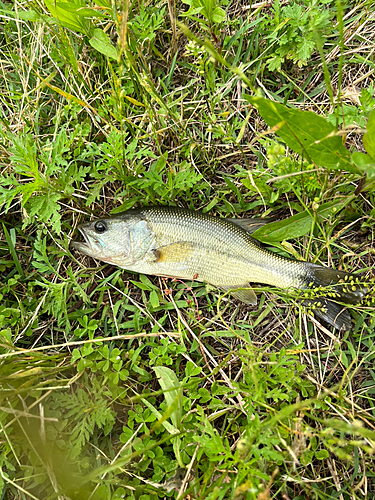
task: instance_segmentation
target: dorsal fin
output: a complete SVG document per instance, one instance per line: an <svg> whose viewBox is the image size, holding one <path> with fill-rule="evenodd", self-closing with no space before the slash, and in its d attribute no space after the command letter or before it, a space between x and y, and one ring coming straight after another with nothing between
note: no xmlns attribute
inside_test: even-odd
<svg viewBox="0 0 375 500"><path fill-rule="evenodd" d="M246 231L250 234L254 233L256 230L265 225L271 222L272 222L273 219L269 218L230 218L226 220L228 220L240 227Z"/></svg>

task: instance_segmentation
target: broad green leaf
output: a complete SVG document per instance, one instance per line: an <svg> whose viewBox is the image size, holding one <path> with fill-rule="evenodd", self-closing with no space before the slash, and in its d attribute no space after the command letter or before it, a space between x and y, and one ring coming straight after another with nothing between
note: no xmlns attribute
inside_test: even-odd
<svg viewBox="0 0 375 500"><path fill-rule="evenodd" d="M367 177L371 179L375 177L375 158L371 158L371 156L367 155L368 154L358 152L354 152L352 155L352 160L355 165L363 172L366 173Z"/></svg>
<svg viewBox="0 0 375 500"><path fill-rule="evenodd" d="M35 11L31 10L26 11L22 11L18 10L17 12L9 10L4 9L0 9L0 13L11 17L15 19L19 19L27 21L36 21L41 20L41 16Z"/></svg>
<svg viewBox="0 0 375 500"><path fill-rule="evenodd" d="M160 303L157 292L154 289L150 294L150 302L153 308L159 307Z"/></svg>
<svg viewBox="0 0 375 500"><path fill-rule="evenodd" d="M279 103L261 97L245 95L244 97L257 108L259 112L268 125L275 128L275 133L280 136L291 149L300 154L304 154L318 165L330 169L337 169L346 170L354 173L358 173L357 167L350 162L350 153L343 144L340 136L335 135L335 128L322 117L312 112L289 108Z"/></svg>
<svg viewBox="0 0 375 500"><path fill-rule="evenodd" d="M94 29L93 36L89 41L90 45L99 52L104 55L115 60L119 59L118 58L118 53L116 49L112 44L107 34L103 30L96 28L98 29Z"/></svg>
<svg viewBox="0 0 375 500"><path fill-rule="evenodd" d="M57 3L53 0L44 0L45 5L51 13L53 17L59 21L63 26L75 31L86 34L88 33L90 28L91 22L87 18L83 18L78 15L77 12L80 9L85 8L85 4L81 2L80 3L66 2L59 2Z"/></svg>
<svg viewBox="0 0 375 500"><path fill-rule="evenodd" d="M362 169L367 165L373 163L373 161L371 157L367 154L358 152L354 152L353 154L352 152L352 160L354 164L358 167Z"/></svg>
<svg viewBox="0 0 375 500"><path fill-rule="evenodd" d="M139 289L144 290L150 291L151 289L149 285L139 282L135 282L137 281L130 280L132 284L138 287Z"/></svg>
<svg viewBox="0 0 375 500"><path fill-rule="evenodd" d="M326 450L319 450L315 452L315 455L316 459L321 460L326 460L329 456L329 452Z"/></svg>
<svg viewBox="0 0 375 500"><path fill-rule="evenodd" d="M368 119L367 126L367 131L363 137L363 143L366 150L373 160L375 160L375 110L373 110L370 114Z"/></svg>
<svg viewBox="0 0 375 500"><path fill-rule="evenodd" d="M174 426L179 430L182 416L182 392L179 387L180 383L174 371L167 367L157 366L153 368L158 378L159 383L164 392L165 391L164 395L165 399L168 406L176 405L176 408L172 414L171 419Z"/></svg>
<svg viewBox="0 0 375 500"><path fill-rule="evenodd" d="M221 23L225 18L225 12L222 8L218 7L216 7L213 11L211 15L211 20L215 23Z"/></svg>
<svg viewBox="0 0 375 500"><path fill-rule="evenodd" d="M270 223L256 230L252 236L258 240L265 243L278 242L303 236L309 233L313 223L313 219L311 215L308 211L304 211L289 218L284 220ZM349 203L354 198L348 197L339 201L334 201L323 204L318 208L317 212L318 220L329 216L335 214Z"/></svg>
<svg viewBox="0 0 375 500"><path fill-rule="evenodd" d="M59 2L55 5L63 7L65 10L73 13L80 17L87 18L93 18L98 17L102 18L106 16L104 14L98 10L97 10L90 8L79 6L73 3L61 3Z"/></svg>

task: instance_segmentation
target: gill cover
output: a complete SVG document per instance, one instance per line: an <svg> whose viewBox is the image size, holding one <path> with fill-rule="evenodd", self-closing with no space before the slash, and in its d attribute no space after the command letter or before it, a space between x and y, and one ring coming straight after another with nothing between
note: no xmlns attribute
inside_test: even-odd
<svg viewBox="0 0 375 500"><path fill-rule="evenodd" d="M110 218L108 219L101 219L81 225L79 229L83 236L85 241L72 243L76 249L90 256L121 267L131 265L141 259L150 248L154 241L155 236L148 226L147 222L138 218L129 220Z"/></svg>

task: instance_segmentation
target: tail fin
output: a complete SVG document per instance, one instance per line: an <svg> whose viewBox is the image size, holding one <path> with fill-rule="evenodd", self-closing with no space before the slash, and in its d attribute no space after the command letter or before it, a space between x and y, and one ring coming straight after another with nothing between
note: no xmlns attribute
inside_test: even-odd
<svg viewBox="0 0 375 500"><path fill-rule="evenodd" d="M304 293L305 299L302 304L337 329L351 330L351 318L344 304L359 304L368 292L368 289L360 283L360 278L355 275L327 268L317 265L307 263L305 288L309 289Z"/></svg>

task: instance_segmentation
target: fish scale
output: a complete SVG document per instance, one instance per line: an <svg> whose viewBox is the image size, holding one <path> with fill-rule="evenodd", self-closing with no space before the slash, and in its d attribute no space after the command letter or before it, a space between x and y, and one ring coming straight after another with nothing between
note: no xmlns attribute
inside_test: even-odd
<svg viewBox="0 0 375 500"><path fill-rule="evenodd" d="M194 248L193 252L188 257L184 256L187 269L182 271L177 277L190 280L194 278L199 281L205 281L221 288L229 286L235 287L248 286L250 282L259 282L284 288L301 287L304 283L304 262L299 263L300 270L298 274L295 261L291 261L259 247L245 230L224 219L213 217L209 215L169 208L168 213L163 210L150 208L138 211L149 223L152 230L156 235L156 247L162 247L173 242L191 242ZM139 262L135 271L151 274L173 276L178 266L174 266L167 262L162 264L157 262L150 262L147 271L138 271L143 264Z"/></svg>
<svg viewBox="0 0 375 500"><path fill-rule="evenodd" d="M256 304L256 296L249 283L262 283L286 289L302 289L302 304L310 310L336 328L351 329L351 319L344 305L339 303L358 304L368 292L367 288L361 285L357 276L310 263L284 258L262 247L252 238L245 219L225 219L177 207L150 207L126 211L105 219L100 219L78 226L85 242L72 242L76 249L90 256L134 272L191 280L204 281L224 290L230 290L238 299L251 304Z"/></svg>

